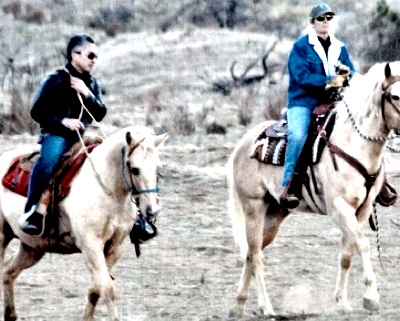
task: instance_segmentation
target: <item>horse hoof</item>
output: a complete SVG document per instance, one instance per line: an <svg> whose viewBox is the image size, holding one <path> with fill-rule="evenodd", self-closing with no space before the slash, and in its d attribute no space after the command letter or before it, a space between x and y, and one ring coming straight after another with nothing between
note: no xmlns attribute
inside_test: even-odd
<svg viewBox="0 0 400 321"><path fill-rule="evenodd" d="M268 309L263 307L259 307L259 312L262 316L266 316L271 317L276 315L272 307L271 307Z"/></svg>
<svg viewBox="0 0 400 321"><path fill-rule="evenodd" d="M230 309L228 313L227 319L229 320L233 320L239 318L243 316L243 311L242 313L238 311L236 310L238 309Z"/></svg>
<svg viewBox="0 0 400 321"><path fill-rule="evenodd" d="M379 303L378 301L366 298L364 298L363 301L363 307L368 310L373 311L379 310Z"/></svg>

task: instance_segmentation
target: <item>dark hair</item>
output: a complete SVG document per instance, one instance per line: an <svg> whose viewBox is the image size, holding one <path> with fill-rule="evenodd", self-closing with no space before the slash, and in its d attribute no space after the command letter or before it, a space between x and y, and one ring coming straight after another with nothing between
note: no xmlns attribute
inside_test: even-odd
<svg viewBox="0 0 400 321"><path fill-rule="evenodd" d="M86 34L78 34L71 37L68 43L66 51L66 57L68 62L71 62L72 58L72 52L75 52L77 47L83 47L86 43L90 43L95 44L95 43L94 39L90 36Z"/></svg>

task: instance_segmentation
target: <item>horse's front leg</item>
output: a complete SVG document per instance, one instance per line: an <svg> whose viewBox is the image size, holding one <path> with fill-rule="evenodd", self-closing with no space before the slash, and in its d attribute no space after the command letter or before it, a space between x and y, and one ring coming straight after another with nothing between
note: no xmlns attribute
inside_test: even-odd
<svg viewBox="0 0 400 321"><path fill-rule="evenodd" d="M343 307L345 310L350 312L352 309L348 299L347 293L347 289L349 274L354 255L355 251L355 245L346 237L342 235L342 250L340 254L339 261L339 267L336 285L335 294L335 298L339 305Z"/></svg>
<svg viewBox="0 0 400 321"><path fill-rule="evenodd" d="M105 257L103 251L103 245L100 241L87 239L82 243L88 245L81 249L86 263L92 277L92 282L89 288L86 304L83 317L83 321L93 321L95 309L99 299L103 293L104 298L108 308L109 316L111 321L117 321L119 320L115 302L115 294L113 281L108 269Z"/></svg>
<svg viewBox="0 0 400 321"><path fill-rule="evenodd" d="M377 284L376 277L373 271L372 264L370 258L370 244L368 239L362 231L363 225L358 222L354 209L346 202L342 199L337 199L335 205L342 210L333 214L337 223L343 234L342 242L343 248L340 258L340 263L336 289L335 293L336 299L347 310L351 310L351 308L347 298L347 286L349 273L355 250L356 250L361 257L364 273L364 283L366 286L366 291L363 298L364 304L364 308L371 310L375 310L379 308L379 295L377 289ZM363 213L359 213L359 217L364 217Z"/></svg>
<svg viewBox="0 0 400 321"><path fill-rule="evenodd" d="M364 271L364 283L366 287L366 290L363 297L363 305L365 309L370 310L379 310L379 296L377 288L377 281L375 273L373 271L372 265L370 257L370 243L368 239L365 235L361 235L357 240L357 250L361 257Z"/></svg>

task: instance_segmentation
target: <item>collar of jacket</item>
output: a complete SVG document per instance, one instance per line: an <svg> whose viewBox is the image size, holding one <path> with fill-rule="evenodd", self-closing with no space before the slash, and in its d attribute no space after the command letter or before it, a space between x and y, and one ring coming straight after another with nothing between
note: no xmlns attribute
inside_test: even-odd
<svg viewBox="0 0 400 321"><path fill-rule="evenodd" d="M71 63L67 63L65 66L65 67L69 72L69 73L71 76L79 78L83 80L88 87L89 87L92 81L92 78L90 74L86 72L82 73L79 72L73 67Z"/></svg>
<svg viewBox="0 0 400 321"><path fill-rule="evenodd" d="M329 34L330 39L331 43L328 50L328 58L326 55L321 43L318 39L317 33L314 29L310 29L308 33L308 40L310 44L318 55L323 63L324 68L326 76L333 76L336 74L335 70L335 66L338 62L341 51L341 48L345 45L337 39L333 34Z"/></svg>

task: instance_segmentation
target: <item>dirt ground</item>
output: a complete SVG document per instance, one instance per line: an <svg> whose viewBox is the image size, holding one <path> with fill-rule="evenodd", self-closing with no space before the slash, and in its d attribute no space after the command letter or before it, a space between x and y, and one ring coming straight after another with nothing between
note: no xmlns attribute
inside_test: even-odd
<svg viewBox="0 0 400 321"><path fill-rule="evenodd" d="M113 270L117 294L117 300L121 321L159 321L164 320L201 321L227 320L228 310L233 306L237 283L241 272L242 263L233 241L226 205L227 192L224 166L236 142L243 133L243 128L228 136L202 136L171 139L166 145L163 156L165 167L161 193L163 210L158 220L159 236L143 245L141 258L136 258L133 246L126 240L124 255ZM318 321L343 320L362 321L399 320L400 313L398 288L400 281L397 268L400 260L400 231L389 220L398 218L398 206L390 208L378 207L383 270L380 266L376 244L376 234L367 228L367 234L371 242L372 260L378 279L381 302L381 310L373 313L363 310L362 305L363 286L361 262L357 256L350 277L348 292L354 311L346 315L336 307L333 297L337 270L340 239L339 231L329 217L297 213L287 218L275 243L265 251L265 278L268 292L278 316L269 320L307 320ZM81 320L87 287L89 283L89 274L79 254L61 256L53 254L47 256L37 265L22 273L16 284L16 302L19 320L46 321L50 320L71 321ZM268 320L257 315L256 291L252 288L246 309L245 321ZM96 311L96 321L108 320L106 308L102 300ZM391 182L399 188L399 178L391 178ZM12 253L17 243L13 241L7 255Z"/></svg>

